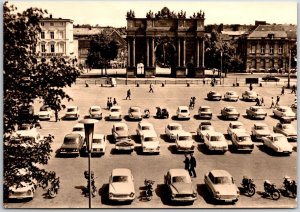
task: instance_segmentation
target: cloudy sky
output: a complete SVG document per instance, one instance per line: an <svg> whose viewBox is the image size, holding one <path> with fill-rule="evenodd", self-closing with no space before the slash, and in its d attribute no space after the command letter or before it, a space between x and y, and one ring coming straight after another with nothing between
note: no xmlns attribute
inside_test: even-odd
<svg viewBox="0 0 300 212"><path fill-rule="evenodd" d="M222 23L227 24L254 24L255 20L266 21L269 23L275 23L282 24L286 23L291 24L297 24L297 1L232 1L188 1L141 1L85 1L81 0L65 1L47 1L43 0L37 1L17 1L13 0L8 2L17 6L20 11L24 10L29 7L36 7L46 9L52 14L54 18L68 18L74 20L74 24L87 24L105 26L123 27L126 26L126 12L133 8L136 18L145 18L146 14L150 9L155 13L160 10L165 6L176 13L182 10L186 11L187 17L200 10L204 11L206 19L204 24L218 24Z"/></svg>

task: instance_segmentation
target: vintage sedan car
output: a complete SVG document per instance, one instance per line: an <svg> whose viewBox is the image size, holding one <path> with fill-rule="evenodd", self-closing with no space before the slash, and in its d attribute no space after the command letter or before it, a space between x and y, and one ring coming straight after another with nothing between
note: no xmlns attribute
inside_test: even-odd
<svg viewBox="0 0 300 212"><path fill-rule="evenodd" d="M190 112L188 107L186 106L179 106L176 111L177 119L190 119Z"/></svg>
<svg viewBox="0 0 300 212"><path fill-rule="evenodd" d="M141 136L141 140L142 152L145 153L154 153L159 154L160 152L160 143L158 139L157 135L155 131L147 131Z"/></svg>
<svg viewBox="0 0 300 212"><path fill-rule="evenodd" d="M238 101L239 97L237 93L234 91L227 91L224 95L224 100L229 101Z"/></svg>
<svg viewBox="0 0 300 212"><path fill-rule="evenodd" d="M77 133L80 134L85 140L85 131L84 124L80 123L77 123L73 128L71 133Z"/></svg>
<svg viewBox="0 0 300 212"><path fill-rule="evenodd" d="M135 198L135 194L134 179L130 170L125 168L115 168L114 170L113 168L111 175L109 179L108 195L108 199L111 201L133 201Z"/></svg>
<svg viewBox="0 0 300 212"><path fill-rule="evenodd" d="M129 130L127 125L128 124L120 122L122 123L115 123L113 126L112 131L112 135L115 142L115 149L120 150L124 150L133 151L134 147L134 144L131 138L130 139Z"/></svg>
<svg viewBox="0 0 300 212"><path fill-rule="evenodd" d="M272 81L279 82L280 80L281 79L273 75L267 75L261 78L263 79L261 80L266 81Z"/></svg>
<svg viewBox="0 0 300 212"><path fill-rule="evenodd" d="M12 134L11 139L19 139L30 140L30 142L32 142L39 143L43 138L40 134L36 129L37 128L33 128L29 130L18 130L14 133Z"/></svg>
<svg viewBox="0 0 300 212"><path fill-rule="evenodd" d="M278 133L282 134L287 137L288 141L297 141L297 131L293 125L289 123L277 123L273 128L274 133Z"/></svg>
<svg viewBox="0 0 300 212"><path fill-rule="evenodd" d="M177 135L180 131L183 131L182 125L178 123L170 123L166 126L165 131L165 133L167 137L171 140L175 140Z"/></svg>
<svg viewBox="0 0 300 212"><path fill-rule="evenodd" d="M66 108L66 112L64 118L67 119L78 119L80 115L79 113L79 109L78 106L67 106Z"/></svg>
<svg viewBox="0 0 300 212"><path fill-rule="evenodd" d="M260 106L250 106L250 107L246 109L246 113L249 118L254 119L260 119L264 120L267 115L267 114L264 109Z"/></svg>
<svg viewBox="0 0 300 212"><path fill-rule="evenodd" d="M251 130L251 134L254 140L260 140L264 137L269 136L271 133L269 129L267 124L263 123L255 123Z"/></svg>
<svg viewBox="0 0 300 212"><path fill-rule="evenodd" d="M170 197L169 197L171 201L185 202L189 202L193 203L197 198L197 193L195 188L192 183L191 178L187 170L183 169L170 169L164 177L164 182L168 189L168 193L170 194Z"/></svg>
<svg viewBox="0 0 300 212"><path fill-rule="evenodd" d="M128 113L128 118L131 120L142 120L142 116L143 114L141 108L136 106L133 106L129 108Z"/></svg>
<svg viewBox="0 0 300 212"><path fill-rule="evenodd" d="M95 155L98 154L103 154L104 156L105 152L107 143L105 136L102 134L93 134L93 138L91 144L91 154Z"/></svg>
<svg viewBox="0 0 300 212"><path fill-rule="evenodd" d="M289 155L291 154L293 150L293 146L289 143L288 142L287 137L283 135L278 133L272 133L274 134L270 134L270 136L264 137L262 139L264 146L272 150L277 153L287 154Z"/></svg>
<svg viewBox="0 0 300 212"><path fill-rule="evenodd" d="M201 122L198 127L197 130L197 135L200 139L202 142L204 139L204 138L208 132L214 132L215 130L213 126L212 127L211 122Z"/></svg>
<svg viewBox="0 0 300 212"><path fill-rule="evenodd" d="M256 101L257 97L258 99L258 94L254 91L246 91L242 93L242 99L245 101Z"/></svg>
<svg viewBox="0 0 300 212"><path fill-rule="evenodd" d="M254 145L249 134L245 132L236 132L231 135L232 144L235 150L239 151L243 151L252 152L254 148Z"/></svg>
<svg viewBox="0 0 300 212"><path fill-rule="evenodd" d="M231 106L226 106L228 107L224 107L221 111L221 117L223 117L225 119L231 119L238 120L238 119L240 115L241 114L237 111L235 107Z"/></svg>
<svg viewBox="0 0 300 212"><path fill-rule="evenodd" d="M227 130L227 134L231 137L233 133L240 132L245 132L246 130L244 126L241 122L235 121L231 121L233 122L230 122L228 127Z"/></svg>
<svg viewBox="0 0 300 212"><path fill-rule="evenodd" d="M291 105L291 108L294 113L295 113L297 119L297 102L295 102L295 103Z"/></svg>
<svg viewBox="0 0 300 212"><path fill-rule="evenodd" d="M227 171L223 170L212 170L204 175L204 182L209 192L215 200L219 201L230 202L237 202L239 198L239 190L237 186L236 186L232 177Z"/></svg>
<svg viewBox="0 0 300 212"><path fill-rule="evenodd" d="M139 122L137 128L136 133L137 131L137 136L140 137L146 132L149 131L155 131L152 123L146 122Z"/></svg>
<svg viewBox="0 0 300 212"><path fill-rule="evenodd" d="M222 95L219 93L215 91L209 91L209 93L207 95L207 99L210 100L215 100L220 101L222 99Z"/></svg>
<svg viewBox="0 0 300 212"><path fill-rule="evenodd" d="M53 116L53 112L51 108L47 105L44 105L40 107L40 111L38 112L38 116L39 120L50 120Z"/></svg>
<svg viewBox="0 0 300 212"><path fill-rule="evenodd" d="M108 115L109 120L122 120L122 115L121 106L112 106L110 110L109 117Z"/></svg>
<svg viewBox="0 0 300 212"><path fill-rule="evenodd" d="M99 106L93 105L95 106L91 106L89 109L89 114L90 118L98 119L102 119L102 110L100 106Z"/></svg>
<svg viewBox="0 0 300 212"><path fill-rule="evenodd" d="M292 121L296 119L296 115L292 110L290 107L286 106L279 106L273 110L273 112L274 116L280 119L285 121L286 122Z"/></svg>
<svg viewBox="0 0 300 212"><path fill-rule="evenodd" d="M228 149L228 145L223 134L219 132L207 132L206 136L204 138L204 143L208 150L211 151L219 151L225 153Z"/></svg>
<svg viewBox="0 0 300 212"><path fill-rule="evenodd" d="M79 156L84 144L84 139L80 134L76 133L70 133L65 136L64 139L63 143L60 149L60 154L63 155L75 155Z"/></svg>
<svg viewBox="0 0 300 212"><path fill-rule="evenodd" d="M176 136L175 142L176 144L176 148L178 152L194 152L194 148L195 148L191 133L184 131L180 131Z"/></svg>
<svg viewBox="0 0 300 212"><path fill-rule="evenodd" d="M200 106L198 110L198 117L202 119L212 119L212 112L210 107L208 106Z"/></svg>

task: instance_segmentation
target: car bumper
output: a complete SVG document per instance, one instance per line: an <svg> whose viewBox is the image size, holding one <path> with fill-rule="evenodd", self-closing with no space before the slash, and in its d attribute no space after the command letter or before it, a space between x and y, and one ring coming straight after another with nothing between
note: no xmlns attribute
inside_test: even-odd
<svg viewBox="0 0 300 212"><path fill-rule="evenodd" d="M137 116L129 116L128 115L129 119L134 120L141 120L143 118L140 116L141 117Z"/></svg>
<svg viewBox="0 0 300 212"><path fill-rule="evenodd" d="M39 119L42 120L49 120L51 117L47 115L39 115Z"/></svg>
<svg viewBox="0 0 300 212"><path fill-rule="evenodd" d="M71 151L65 150L61 151L60 150L60 154L65 155L78 155L81 153L77 150L78 151L73 151L69 150Z"/></svg>
<svg viewBox="0 0 300 212"><path fill-rule="evenodd" d="M184 147L176 146L178 152L194 152L194 150L195 146L189 147Z"/></svg>
<svg viewBox="0 0 300 212"><path fill-rule="evenodd" d="M135 195L132 197L129 196L129 194L116 194L112 196L110 194L109 196L109 200L114 201L124 202L127 201L133 201L135 199Z"/></svg>
<svg viewBox="0 0 300 212"><path fill-rule="evenodd" d="M109 119L112 120L121 120L123 118L119 116L109 116Z"/></svg>
<svg viewBox="0 0 300 212"><path fill-rule="evenodd" d="M228 151L228 147L209 147L209 150L212 151L220 151L224 152Z"/></svg>
<svg viewBox="0 0 300 212"><path fill-rule="evenodd" d="M33 198L34 194L34 192L31 192L31 194L27 194L27 192L9 192L8 198L11 199L28 199Z"/></svg>
<svg viewBox="0 0 300 212"><path fill-rule="evenodd" d="M253 117L257 119L263 119L268 115L264 114L255 114Z"/></svg>
<svg viewBox="0 0 300 212"><path fill-rule="evenodd" d="M134 149L134 146L115 146L115 149L118 150L123 150L130 151Z"/></svg>
<svg viewBox="0 0 300 212"><path fill-rule="evenodd" d="M293 142L297 142L297 136L287 136L288 141Z"/></svg>
<svg viewBox="0 0 300 212"><path fill-rule="evenodd" d="M242 151L252 151L254 149L254 145L237 145L239 146L235 146L237 150Z"/></svg>
<svg viewBox="0 0 300 212"><path fill-rule="evenodd" d="M177 118L180 119L190 119L190 115L177 115Z"/></svg>
<svg viewBox="0 0 300 212"><path fill-rule="evenodd" d="M102 117L102 115L90 115L90 118L99 119L103 118Z"/></svg>
<svg viewBox="0 0 300 212"><path fill-rule="evenodd" d="M159 153L160 152L160 148L143 148L143 152L146 153Z"/></svg>
<svg viewBox="0 0 300 212"><path fill-rule="evenodd" d="M212 114L199 114L199 117L202 118L212 118Z"/></svg>
<svg viewBox="0 0 300 212"><path fill-rule="evenodd" d="M176 197L171 197L172 202L173 201L180 202L191 202L197 200L197 197L189 196L184 197L180 197L174 196Z"/></svg>
<svg viewBox="0 0 300 212"><path fill-rule="evenodd" d="M63 117L66 119L77 119L78 117L78 115L74 114L67 114Z"/></svg>
<svg viewBox="0 0 300 212"><path fill-rule="evenodd" d="M230 197L232 198L224 197L215 197L216 200L224 202L237 202L239 197Z"/></svg>

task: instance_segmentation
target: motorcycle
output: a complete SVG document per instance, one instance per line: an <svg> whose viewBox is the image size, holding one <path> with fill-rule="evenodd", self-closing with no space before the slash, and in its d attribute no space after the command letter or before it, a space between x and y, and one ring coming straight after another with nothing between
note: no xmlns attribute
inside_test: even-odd
<svg viewBox="0 0 300 212"><path fill-rule="evenodd" d="M264 183L264 194L271 197L273 200L277 200L279 199L281 195L280 196L280 192L277 188L276 190L276 186L275 184L270 182L269 180L265 180Z"/></svg>
<svg viewBox="0 0 300 212"><path fill-rule="evenodd" d="M48 189L47 193L50 198L52 198L56 197L57 194L60 187L60 182L59 178L60 177L56 178L52 181L51 186L52 187Z"/></svg>
<svg viewBox="0 0 300 212"><path fill-rule="evenodd" d="M146 187L145 196L146 200L150 201L152 199L153 193L153 185L155 181L145 179L144 181L145 189Z"/></svg>
<svg viewBox="0 0 300 212"><path fill-rule="evenodd" d="M248 196L251 197L255 194L256 190L255 187L256 189L256 185L254 184L254 180L245 176L244 176L241 184L242 186L241 192L242 192Z"/></svg>
<svg viewBox="0 0 300 212"><path fill-rule="evenodd" d="M161 109L160 107L156 107L157 110L156 115L157 118L169 118L169 114L166 108Z"/></svg>
<svg viewBox="0 0 300 212"><path fill-rule="evenodd" d="M148 108L147 107L144 111L144 115L143 118L150 118L150 112Z"/></svg>
<svg viewBox="0 0 300 212"><path fill-rule="evenodd" d="M290 195L294 198L298 197L297 196L297 185L295 181L296 180L291 180L289 176L285 176L284 178L283 185L284 191L287 196L291 196Z"/></svg>

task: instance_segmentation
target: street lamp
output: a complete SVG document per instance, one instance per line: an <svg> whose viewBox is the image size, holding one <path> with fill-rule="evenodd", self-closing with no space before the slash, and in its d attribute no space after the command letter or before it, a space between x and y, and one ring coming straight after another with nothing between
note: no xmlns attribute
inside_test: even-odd
<svg viewBox="0 0 300 212"><path fill-rule="evenodd" d="M88 153L88 175L89 183L88 187L89 195L89 208L91 208L91 194L92 196L91 187L91 166L90 168L91 162L91 143L93 138L94 128L94 124L98 122L98 120L92 119L82 119L84 120L80 120L79 123L83 123L84 125L85 132L86 144L87 149Z"/></svg>
<svg viewBox="0 0 300 212"><path fill-rule="evenodd" d="M291 49L289 52L289 61L288 74L288 81L287 88L290 88L290 78L291 64Z"/></svg>
<svg viewBox="0 0 300 212"><path fill-rule="evenodd" d="M221 85L221 81L222 71L222 60L223 52L222 51L220 52L221 56L221 70L220 79L220 83ZM224 85L224 80L223 83Z"/></svg>

